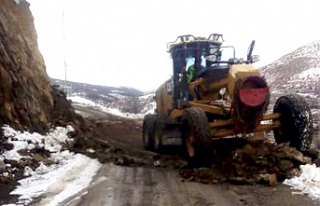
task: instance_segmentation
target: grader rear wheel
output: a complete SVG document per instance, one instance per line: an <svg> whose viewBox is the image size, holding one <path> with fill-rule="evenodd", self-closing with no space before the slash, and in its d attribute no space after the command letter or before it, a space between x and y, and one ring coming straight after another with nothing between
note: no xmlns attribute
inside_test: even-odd
<svg viewBox="0 0 320 206"><path fill-rule="evenodd" d="M312 117L311 112L304 98L296 94L289 94L291 95L286 95L279 98L276 102L274 106L274 113L280 113L280 118L281 128L274 130L274 136L277 143L290 142L290 146L294 147L299 150L304 151L308 150L311 146L312 140Z"/></svg>
<svg viewBox="0 0 320 206"><path fill-rule="evenodd" d="M155 124L154 131L154 135L153 142L154 140L153 149L155 152L159 152L163 149L162 140L165 128L164 127L162 122L158 120Z"/></svg>
<svg viewBox="0 0 320 206"><path fill-rule="evenodd" d="M205 113L202 109L193 107L184 110L182 118L182 123L183 139L186 150L189 165L197 167L207 166L211 166L213 157L212 140L210 136L210 132L209 123Z"/></svg>
<svg viewBox="0 0 320 206"><path fill-rule="evenodd" d="M150 114L148 114L144 117L142 131L142 135L143 145L146 150L149 150L153 149L154 145L154 128L156 117L157 116Z"/></svg>

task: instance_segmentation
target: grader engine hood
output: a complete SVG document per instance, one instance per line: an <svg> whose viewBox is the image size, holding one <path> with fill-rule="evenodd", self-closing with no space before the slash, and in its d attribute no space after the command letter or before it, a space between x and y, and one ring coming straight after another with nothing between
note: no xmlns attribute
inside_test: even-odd
<svg viewBox="0 0 320 206"><path fill-rule="evenodd" d="M228 90L232 99L233 117L236 132L248 132L256 127L259 123L262 116L267 109L268 103L269 105L270 95L269 88L264 78L260 75L259 71L249 64L245 64L241 65L232 65L229 71L228 79L229 81Z"/></svg>

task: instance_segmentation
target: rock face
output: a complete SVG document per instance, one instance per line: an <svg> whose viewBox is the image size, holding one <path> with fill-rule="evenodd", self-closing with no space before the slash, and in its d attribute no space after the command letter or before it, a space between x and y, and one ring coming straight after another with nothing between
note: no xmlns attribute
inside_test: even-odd
<svg viewBox="0 0 320 206"><path fill-rule="evenodd" d="M42 56L38 49L37 38L32 15L29 9L29 3L24 0L1 0L0 7L0 132L0 154L14 147L2 133L2 126L6 124L17 130L22 130L32 132L45 133L53 127L71 125L77 132L68 135L74 137L74 144L78 144L79 141L85 143L83 132L87 130L86 123L83 118L75 113L70 101L67 100L65 93L50 84L50 80L46 72L44 61ZM40 164L51 164L48 160L49 152L42 148L38 147L37 148L28 150L19 150L19 154L28 156L17 161L0 157L0 191L2 191L9 186L1 187L1 184L5 183L9 185L16 180L23 177L24 169L28 167L33 169L37 168ZM7 193L1 193L0 199L4 198ZM65 144L65 149L74 145Z"/></svg>
<svg viewBox="0 0 320 206"><path fill-rule="evenodd" d="M46 72L43 58L38 49L37 40L37 36L34 25L32 15L29 9L29 3L24 0L17 1L9 0L2 0L0 6L0 106L0 125L7 124L18 129L26 129L33 131L44 132L48 127L48 123L51 119L51 111L54 106L54 101L50 84L49 78Z"/></svg>

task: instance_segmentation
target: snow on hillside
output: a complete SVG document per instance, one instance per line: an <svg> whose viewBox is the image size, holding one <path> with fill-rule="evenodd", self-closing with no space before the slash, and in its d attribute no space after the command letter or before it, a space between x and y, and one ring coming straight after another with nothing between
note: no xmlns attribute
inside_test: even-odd
<svg viewBox="0 0 320 206"><path fill-rule="evenodd" d="M94 106L97 104L92 101L79 96L71 96L73 97L69 97L67 98L73 102L80 103L83 105L88 106Z"/></svg>
<svg viewBox="0 0 320 206"><path fill-rule="evenodd" d="M304 46L298 48L294 51L284 56L277 60L272 63L265 66L262 68L268 68L277 67L282 65L286 65L294 59L301 58L301 57L311 59L319 59L320 55L320 40L308 44ZM317 61L315 65L319 67L320 65L320 61Z"/></svg>
<svg viewBox="0 0 320 206"><path fill-rule="evenodd" d="M82 97L77 96L67 97L70 100L74 103L78 103L83 105L86 106L96 108L104 112L112 114L118 116L126 118L135 118L133 119L139 118L143 118L144 116L145 115L149 113L154 113L155 106L155 102L153 102L150 99L152 98L152 95L147 95L139 97L143 100L148 102L144 104L144 106L142 110L138 113L136 114L127 112L123 112L116 108L108 107L106 107L100 104ZM150 100L150 101L151 102L147 101L148 100Z"/></svg>
<svg viewBox="0 0 320 206"><path fill-rule="evenodd" d="M61 90L66 91L68 97L73 98L73 102L80 102L88 106L102 106L104 111L107 108L118 115L123 116L132 116L131 114L137 114L133 115L138 118L142 116L147 113L152 113L155 107L153 98L154 92L148 92L147 94L136 89L128 87L115 87L95 85L88 84L75 82L66 81L55 79L51 79L52 84L58 86ZM76 98L80 98L88 100L88 101L78 99L77 101ZM93 102L98 105L89 105Z"/></svg>
<svg viewBox="0 0 320 206"><path fill-rule="evenodd" d="M293 72L297 72L299 73L306 70L313 68L316 69L316 68L320 68L320 41L316 41L301 47L292 52L269 64L261 68L262 72L266 72L266 75L271 75L276 76L276 74L274 73L270 73L268 70L276 71L276 73L283 73L285 69L286 70L289 70ZM287 76L287 77L291 77L293 73L292 73Z"/></svg>
<svg viewBox="0 0 320 206"><path fill-rule="evenodd" d="M320 67L316 68L311 68L304 71L299 74L295 75L296 76L295 78L301 79L305 79L320 78Z"/></svg>
<svg viewBox="0 0 320 206"><path fill-rule="evenodd" d="M305 97L309 105L313 109L320 109L320 41L316 41L301 47L290 53L284 56L272 63L261 68L261 72L265 77L271 89L272 94L271 98L271 102L273 102L280 96L290 93L297 93Z"/></svg>
<svg viewBox="0 0 320 206"><path fill-rule="evenodd" d="M150 113L151 114L153 114L156 108L156 103L154 99L154 93L149 93L151 94L147 94L143 96L140 96L139 98L141 102L144 102L144 105L141 111L141 113L143 116Z"/></svg>
<svg viewBox="0 0 320 206"><path fill-rule="evenodd" d="M142 99L146 99L153 98L154 94L152 93L148 94L138 97Z"/></svg>
<svg viewBox="0 0 320 206"><path fill-rule="evenodd" d="M293 55L297 57L304 56L314 58L319 58L320 56L320 39L319 41L315 41L299 48L291 55Z"/></svg>

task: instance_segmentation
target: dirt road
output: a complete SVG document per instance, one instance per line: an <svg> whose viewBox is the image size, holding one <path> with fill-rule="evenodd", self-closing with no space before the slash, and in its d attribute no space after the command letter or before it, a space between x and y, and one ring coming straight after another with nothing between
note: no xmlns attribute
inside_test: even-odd
<svg viewBox="0 0 320 206"><path fill-rule="evenodd" d="M142 122L134 120L121 120L117 119L112 122L109 118L109 123L101 127L101 131L105 132L104 138L112 145L120 148L125 151L127 156L134 158L141 158L145 157L146 161L142 166L133 165L133 167L117 166L112 163L108 163L104 164L90 187L65 201L60 205L116 205L137 206L168 205L177 206L184 205L188 206L199 205L235 206L236 205L269 206L286 205L290 206L301 205L307 206L312 205L320 205L306 196L298 195L292 195L292 190L281 183L274 187L261 185L235 185L227 183L205 184L182 179L178 170L167 167L163 168L152 166L155 155L142 149L139 124ZM91 111L83 108L82 111L94 115L98 111ZM167 155L166 158L175 161L176 155ZM99 112L99 122L105 116L109 115ZM176 160L183 162L183 158Z"/></svg>
<svg viewBox="0 0 320 206"><path fill-rule="evenodd" d="M307 197L298 195L291 195L291 191L287 187L280 185L276 187L268 187L259 185L249 186L241 186L226 184L214 184L214 185L185 181L181 179L176 170L138 167L121 167L107 164L103 166L91 187L86 191L82 191L82 193L72 197L61 205L95 206L100 205L129 206L156 206L160 205L167 206L202 206L206 205L225 206L251 205L253 206L266 205L275 206L279 205L283 206L306 205L318 205Z"/></svg>

